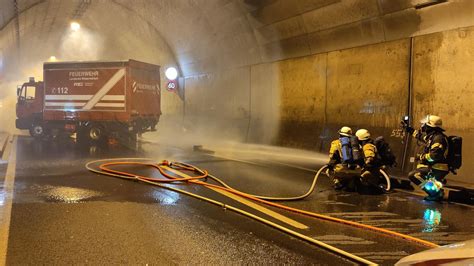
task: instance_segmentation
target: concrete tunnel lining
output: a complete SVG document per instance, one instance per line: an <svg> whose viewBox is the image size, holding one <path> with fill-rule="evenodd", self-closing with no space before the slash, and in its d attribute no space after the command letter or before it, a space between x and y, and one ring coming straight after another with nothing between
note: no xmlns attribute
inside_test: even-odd
<svg viewBox="0 0 474 266"><path fill-rule="evenodd" d="M185 78L186 96L184 101L165 92L163 101L165 114L175 120L183 120L187 129L196 121L205 127L204 135L208 135L210 126L214 137L226 134L229 138L244 141L268 143L321 151L327 150L327 142L341 123L373 127L375 132L390 136L397 127L398 118L404 113L406 103L399 94L387 97L384 104L390 104L399 97L396 105L367 116L368 109L377 108L360 102L352 107L359 121L348 121L345 116L334 115L348 104L337 105L337 97L351 91L351 85L359 80L358 89L368 89L375 96L380 96L377 88L387 85L386 78L394 78L389 90L406 92L408 77L408 38L413 37L416 43L431 39L430 34L440 34L453 38L466 32L467 39L459 40L457 50L464 48L474 24L469 12L472 8L472 1L458 0L418 10L413 7L418 1L359 1L298 1L295 5L288 1L267 1L261 5L252 5L253 1L190 1L156 2L119 0L107 2L92 2L82 16L85 23L100 17L100 11L113 13L112 18L126 27L137 27L142 35L151 35L149 39L162 39L154 50L152 45L122 36L122 41L105 56L97 58L106 60L126 56L162 64L179 64ZM42 60L28 44L32 41L44 43L44 48L60 40L63 28L74 15L74 9L83 2L73 1L65 4L60 1L18 1L20 8L20 34L24 62L36 56L38 63ZM7 64L13 63L15 52L14 24L12 19L0 32L0 47L7 56ZM43 19L52 19L50 32L46 25L29 23L28 16L45 7L47 12L42 13ZM109 34L108 39L116 38L117 32L109 33L106 16L99 22L91 23L90 28ZM449 129L469 136L471 129L458 122L452 125L449 119L445 119ZM365 63L363 53L373 60L381 58L392 60L397 67ZM462 74L463 80L458 83L472 98L472 82L466 74ZM427 111L436 112L440 105L435 104L421 108L415 107L417 118ZM375 76L365 70L379 67L396 76ZM435 82L417 81L415 76L415 89L424 90L426 85L437 86ZM53 11L56 4L68 14L62 18ZM451 117L452 110L441 109L440 115ZM444 81L439 81L441 92L449 85ZM362 61L349 58L361 54ZM425 65L415 65L416 69L423 70ZM463 58L470 58L472 52L467 52ZM342 14L338 20L333 19L337 14ZM107 9L112 4L118 8ZM376 49L380 54L375 57Z"/></svg>

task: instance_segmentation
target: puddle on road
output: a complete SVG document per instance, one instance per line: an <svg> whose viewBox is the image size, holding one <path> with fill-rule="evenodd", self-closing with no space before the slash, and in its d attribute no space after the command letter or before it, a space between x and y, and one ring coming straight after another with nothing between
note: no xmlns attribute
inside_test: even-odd
<svg viewBox="0 0 474 266"><path fill-rule="evenodd" d="M43 186L42 186L40 190L39 189L40 194L46 198L46 201L51 202L74 203L81 202L93 198L103 196L103 194L99 192L91 190L78 188L68 187Z"/></svg>
<svg viewBox="0 0 474 266"><path fill-rule="evenodd" d="M158 190L156 190L152 192L152 196L156 201L162 205L177 205L179 200L180 200L180 194L175 192Z"/></svg>
<svg viewBox="0 0 474 266"><path fill-rule="evenodd" d="M354 207L357 205L353 204L337 201L331 200L327 200L325 201L320 201L322 204L335 205L347 206Z"/></svg>

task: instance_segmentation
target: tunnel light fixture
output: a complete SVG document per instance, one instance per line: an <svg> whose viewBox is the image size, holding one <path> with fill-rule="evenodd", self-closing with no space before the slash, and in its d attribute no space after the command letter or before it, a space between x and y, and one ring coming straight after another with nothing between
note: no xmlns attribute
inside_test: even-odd
<svg viewBox="0 0 474 266"><path fill-rule="evenodd" d="M168 80L176 80L177 76L178 78L178 73L177 69L173 67L168 67L170 68L167 68L165 72L165 76L166 76Z"/></svg>
<svg viewBox="0 0 474 266"><path fill-rule="evenodd" d="M79 31L81 27L81 25L77 22L71 22L70 27L72 31Z"/></svg>
<svg viewBox="0 0 474 266"><path fill-rule="evenodd" d="M54 55L49 58L49 62L57 62L57 59Z"/></svg>

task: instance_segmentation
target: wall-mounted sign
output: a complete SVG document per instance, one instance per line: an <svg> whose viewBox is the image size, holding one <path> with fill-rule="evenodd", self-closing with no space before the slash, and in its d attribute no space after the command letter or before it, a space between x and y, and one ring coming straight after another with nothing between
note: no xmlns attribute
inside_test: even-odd
<svg viewBox="0 0 474 266"><path fill-rule="evenodd" d="M168 80L166 87L168 91L172 92L176 92L178 89L178 81L176 80L170 80L169 82Z"/></svg>

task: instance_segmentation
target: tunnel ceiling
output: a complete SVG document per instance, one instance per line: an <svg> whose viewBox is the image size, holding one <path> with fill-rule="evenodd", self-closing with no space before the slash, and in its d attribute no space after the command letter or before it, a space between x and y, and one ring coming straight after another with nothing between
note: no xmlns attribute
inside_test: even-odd
<svg viewBox="0 0 474 266"><path fill-rule="evenodd" d="M36 42L40 45L48 45L58 41L60 30L67 28L70 20L78 20L99 33L110 31L116 27L118 16L122 23L133 23L129 28L143 35L154 34L163 38L186 75L212 72L220 68L230 68L278 60L397 39L418 34L428 33L442 27L446 28L472 25L472 0L453 0L423 9L415 9L416 6L433 0L283 0L187 0L171 1L121 0L99 1L90 0L74 1L44 0L0 0L0 33L9 37L1 39L0 48L23 42ZM114 38L121 38L126 35L115 32ZM150 28L142 34L140 30L145 27ZM15 19L17 12L20 19Z"/></svg>

